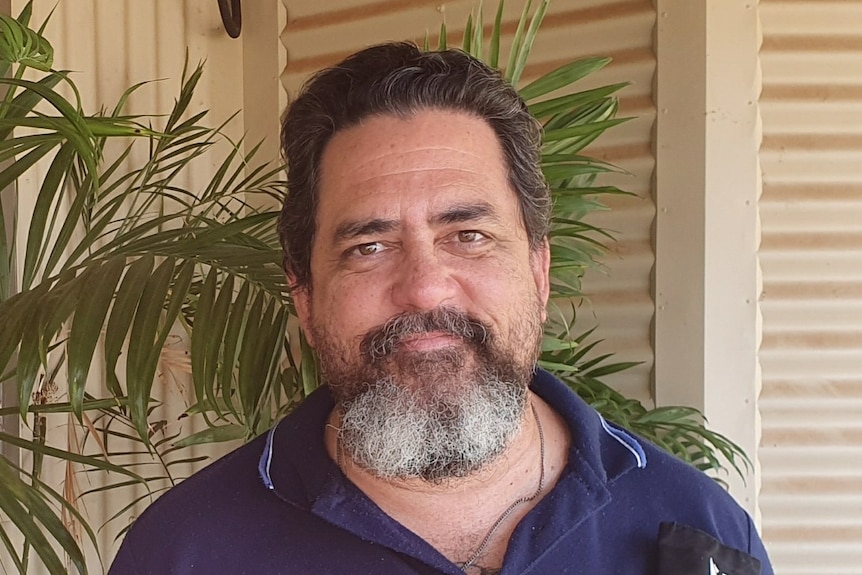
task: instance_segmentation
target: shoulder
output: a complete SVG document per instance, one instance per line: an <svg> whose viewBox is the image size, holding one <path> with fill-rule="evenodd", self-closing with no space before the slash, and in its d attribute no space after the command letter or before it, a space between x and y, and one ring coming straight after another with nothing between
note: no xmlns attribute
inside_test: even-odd
<svg viewBox="0 0 862 575"><path fill-rule="evenodd" d="M266 438L265 434L222 457L170 489L147 508L135 521L128 537L138 537L149 531L161 534L192 527L195 523L208 520L210 514L223 513L228 509L245 505L256 493L265 491L258 472L258 464Z"/></svg>
<svg viewBox="0 0 862 575"><path fill-rule="evenodd" d="M653 538L663 525L672 524L694 529L714 539L716 544L751 555L761 561L763 574L772 573L767 554L751 517L721 484L695 467L672 455L643 438L636 437L643 448L647 461L646 468L632 470L610 486L615 502L633 509L633 520L649 526L648 533Z"/></svg>
<svg viewBox="0 0 862 575"><path fill-rule="evenodd" d="M148 507L135 521L127 534L111 567L111 575L138 573L173 572L168 566L175 560L171 556L183 549L192 554L194 549L204 544L207 537L216 542L226 518L261 505L251 503L262 494L263 486L257 473L257 461L262 450L264 438L260 437L214 462L169 490Z"/></svg>
<svg viewBox="0 0 862 575"><path fill-rule="evenodd" d="M734 514L741 514L742 510L728 493L714 480L696 468L638 435L605 419L567 386L549 374L539 371L532 386L564 419L569 428L572 444L570 461L576 461L582 467L589 467L601 483L618 497L627 496L637 499L641 506L660 500L662 506L675 507L674 502L680 500L689 505L696 503L707 507L726 508Z"/></svg>
<svg viewBox="0 0 862 575"><path fill-rule="evenodd" d="M704 532L726 545L753 555L768 563L761 541L748 514L716 480L645 439L604 419L563 383L544 372L538 372L532 387L566 420L573 442L568 462L582 482L588 482L591 492L606 493L606 503L600 514L613 528L605 535L624 547L639 541L645 550L649 540L655 543L661 523L678 523Z"/></svg>
<svg viewBox="0 0 862 575"><path fill-rule="evenodd" d="M223 561L259 550L263 554L271 536L293 532L309 521L307 510L284 497L287 493L274 491L267 481L273 436L277 430L287 442L276 446L278 453L276 459L284 469L298 468L296 443L308 444L325 403L311 396L299 408L271 430L219 459L169 490L146 509L135 521L125 538L110 573L169 573L208 572L201 564L224 566ZM176 571L178 565L196 564L195 570Z"/></svg>

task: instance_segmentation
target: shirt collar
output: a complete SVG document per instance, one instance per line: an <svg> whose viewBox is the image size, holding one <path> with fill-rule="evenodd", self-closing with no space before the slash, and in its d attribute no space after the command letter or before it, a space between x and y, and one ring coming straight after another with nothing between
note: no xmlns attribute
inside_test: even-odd
<svg viewBox="0 0 862 575"><path fill-rule="evenodd" d="M324 443L324 428L334 403L328 388L322 387L310 395L295 412L270 430L259 465L259 469L264 485L287 503L307 511L364 539L378 543L421 560L445 572L452 571L453 565L423 540L390 518L346 478L327 454ZM572 440L568 462L555 487L530 511L512 535L506 559L507 572L523 572L558 540L612 500L609 487L616 479L634 469L645 467L646 457L638 440L624 430L610 424L561 382L544 370L537 370L531 386L533 391L555 409L568 425ZM510 563L518 565L511 571Z"/></svg>

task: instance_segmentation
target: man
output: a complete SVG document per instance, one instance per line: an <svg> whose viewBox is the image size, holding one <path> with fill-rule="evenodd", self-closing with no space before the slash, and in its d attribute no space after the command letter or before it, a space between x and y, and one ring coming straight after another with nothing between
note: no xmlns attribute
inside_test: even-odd
<svg viewBox="0 0 862 575"><path fill-rule="evenodd" d="M388 44L363 50L313 78L290 108L281 128L290 187L279 226L298 316L319 358L324 386L267 434L220 460L164 496L135 522L112 568L112 573L233 573L408 574L569 573L598 574L773 573L750 518L715 483L700 472L604 421L561 383L535 367L549 292L549 193L539 168L541 131L514 90L489 68L459 51L424 54L409 44Z"/></svg>

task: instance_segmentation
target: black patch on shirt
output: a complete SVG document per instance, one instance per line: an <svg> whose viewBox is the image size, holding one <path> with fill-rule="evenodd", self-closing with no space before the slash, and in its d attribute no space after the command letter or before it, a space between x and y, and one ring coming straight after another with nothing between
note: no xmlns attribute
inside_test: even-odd
<svg viewBox="0 0 862 575"><path fill-rule="evenodd" d="M744 552L724 545L716 539L704 532L686 525L673 522L661 522L659 530L659 562L658 575L761 575L761 565L759 560Z"/></svg>

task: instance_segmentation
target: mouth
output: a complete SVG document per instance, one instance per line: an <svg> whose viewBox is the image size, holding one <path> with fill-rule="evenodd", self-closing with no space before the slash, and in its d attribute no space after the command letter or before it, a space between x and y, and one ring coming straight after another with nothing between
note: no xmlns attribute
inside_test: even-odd
<svg viewBox="0 0 862 575"><path fill-rule="evenodd" d="M477 319L457 310L445 308L423 313L402 313L391 318L385 323L368 331L359 342L360 351L372 362L385 359L394 354L402 352L408 356L413 353L427 354L437 352L446 353L456 348L473 347L478 349L487 345L491 329Z"/></svg>
<svg viewBox="0 0 862 575"><path fill-rule="evenodd" d="M405 337L398 342L397 347L400 350L414 352L419 352L432 351L452 346L458 344L462 339L449 333L435 331L413 334Z"/></svg>

